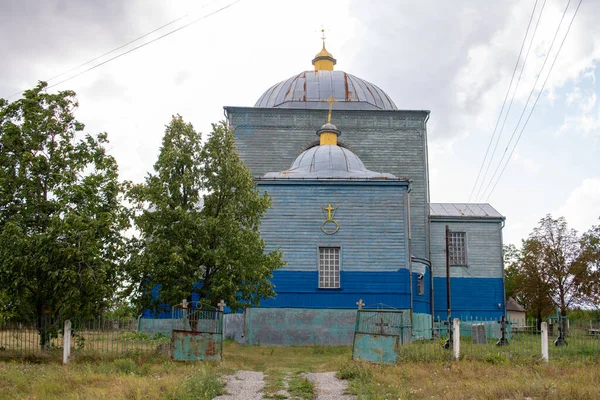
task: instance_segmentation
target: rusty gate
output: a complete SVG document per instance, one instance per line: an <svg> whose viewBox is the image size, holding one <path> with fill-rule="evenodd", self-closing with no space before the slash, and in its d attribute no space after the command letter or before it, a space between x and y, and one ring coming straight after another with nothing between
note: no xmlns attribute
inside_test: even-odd
<svg viewBox="0 0 600 400"><path fill-rule="evenodd" d="M361 309L357 311L356 324L353 343L353 359L393 365L396 361L400 345L408 341L410 333L410 325L405 324L405 311L393 309L388 310L376 309Z"/></svg>
<svg viewBox="0 0 600 400"><path fill-rule="evenodd" d="M183 303L173 307L172 314L173 327L172 332L173 359L181 361L206 360L222 360L223 332L223 311L198 302L188 303Z"/></svg>

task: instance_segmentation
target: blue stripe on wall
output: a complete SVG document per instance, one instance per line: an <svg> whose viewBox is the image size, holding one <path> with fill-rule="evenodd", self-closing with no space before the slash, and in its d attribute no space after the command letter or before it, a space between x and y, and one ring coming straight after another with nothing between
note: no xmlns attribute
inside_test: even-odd
<svg viewBox="0 0 600 400"><path fill-rule="evenodd" d="M281 270L275 271L272 281L278 295L273 299L261 301L261 307L343 308L356 308L356 302L362 299L365 304L370 305L381 303L396 308L410 308L409 275L407 268L394 271L340 271L340 289L318 289L318 271L291 271Z"/></svg>
<svg viewBox="0 0 600 400"><path fill-rule="evenodd" d="M450 278L451 304L451 312L453 318L499 318L504 314L503 282L501 278ZM434 318L447 319L447 313L446 278L434 277L434 286L435 290L434 294L435 310Z"/></svg>

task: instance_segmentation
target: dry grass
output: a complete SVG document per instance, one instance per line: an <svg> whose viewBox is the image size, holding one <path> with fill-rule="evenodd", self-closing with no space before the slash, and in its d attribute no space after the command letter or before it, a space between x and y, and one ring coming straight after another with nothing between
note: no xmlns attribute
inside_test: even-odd
<svg viewBox="0 0 600 400"><path fill-rule="evenodd" d="M474 399L595 399L600 398L600 368L584 364L574 364L562 365L556 364L496 365L478 361L462 361L451 363L408 363L391 366L383 366L354 362L349 362L339 373L340 378L347 378L350 382L350 391L361 399Z"/></svg>
<svg viewBox="0 0 600 400"><path fill-rule="evenodd" d="M589 399L600 398L600 368L596 365L577 363L564 364L531 362L523 364L498 363L464 360L457 362L402 363L394 366L382 366L351 361L351 349L347 347L250 347L227 342L224 347L224 361L208 363L188 363L174 362L159 356L137 356L121 359L95 359L79 360L64 367L55 360L42 359L0 362L0 398L55 399L210 399L223 388L218 377L239 370L262 371L273 376L273 393L280 387L279 377L286 375L293 378L303 372L340 371L340 377L349 380L351 391L362 399L421 399L427 398L456 399L472 398L495 399L537 398L544 399Z"/></svg>

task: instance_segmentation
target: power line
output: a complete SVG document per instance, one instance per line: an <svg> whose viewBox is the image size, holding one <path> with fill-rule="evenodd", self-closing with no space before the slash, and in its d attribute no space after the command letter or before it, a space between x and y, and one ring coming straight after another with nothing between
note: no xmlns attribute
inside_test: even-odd
<svg viewBox="0 0 600 400"><path fill-rule="evenodd" d="M161 39L218 13L232 6L241 1L242 0L235 0L235 1L212 12L196 19L182 26L140 45L93 66L57 83L48 86L47 89L57 86L81 75L114 60ZM68 71L49 79L52 80L78 69L95 61L105 56L125 47L166 27L187 17L188 13L142 36L99 56ZM20 91L6 98L8 99L24 92ZM221 0L216 0L202 7L204 8Z"/></svg>
<svg viewBox="0 0 600 400"><path fill-rule="evenodd" d="M499 162L498 163L490 180L485 188L482 193L482 195L480 198L484 197L487 191L491 185L502 164L514 137L525 113L530 100L533 95L535 88L547 62L551 53L553 47L563 21L571 1L572 0L568 0L567 4L564 10L549 48L543 63L537 75L526 102L521 113L518 121ZM478 195L479 198L479 192Z"/></svg>
<svg viewBox="0 0 600 400"><path fill-rule="evenodd" d="M142 39L166 27L187 17L189 15L186 14L172 21L157 28L150 32L128 42L112 50L94 58L73 68L69 70L54 76L46 81L49 82L64 75L74 71L97 60L102 58L133 43Z"/></svg>
<svg viewBox="0 0 600 400"><path fill-rule="evenodd" d="M521 56L525 43L531 24L537 6L538 0L536 0L531 15L523 41L520 50L517 61L515 65L507 92L506 92L502 107L494 128L492 136L489 143L483 160L481 165L475 182L469 196L468 202L470 202L472 196L474 192L478 182L486 160L494 137L496 132L497 127L504 109L509 92L513 82L514 78Z"/></svg>
<svg viewBox="0 0 600 400"><path fill-rule="evenodd" d="M495 183L488 195L486 201L490 198L497 185L501 178L506 167L510 161L513 154L527 125L530 118L541 95L550 76L557 59L569 33L574 20L582 3L583 0L580 0L570 22L564 37L558 49L554 59L550 67L548 74L545 79L541 88L522 128L512 149L510 154ZM517 125L515 132L518 127Z"/></svg>
<svg viewBox="0 0 600 400"><path fill-rule="evenodd" d="M497 137L488 163L486 167L485 171L475 198L479 198L482 189L490 168L493 162L494 157L508 117L512 108L512 107L527 61L534 42L537 31L545 8L546 0L544 1L532 35L523 64L519 73L519 76L513 92L511 98L507 111L504 117L500 131ZM500 113L499 118L500 120L501 115ZM491 145L493 137L490 142Z"/></svg>

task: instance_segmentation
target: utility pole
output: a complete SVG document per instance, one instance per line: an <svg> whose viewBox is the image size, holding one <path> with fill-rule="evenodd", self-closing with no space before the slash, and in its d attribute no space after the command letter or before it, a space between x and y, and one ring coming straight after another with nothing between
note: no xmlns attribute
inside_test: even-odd
<svg viewBox="0 0 600 400"><path fill-rule="evenodd" d="M447 350L451 347L452 343L451 315L451 299L450 272L450 232L449 227L447 224L445 227L446 257L446 279L447 301L447 320L448 338L444 345Z"/></svg>

